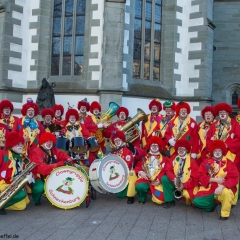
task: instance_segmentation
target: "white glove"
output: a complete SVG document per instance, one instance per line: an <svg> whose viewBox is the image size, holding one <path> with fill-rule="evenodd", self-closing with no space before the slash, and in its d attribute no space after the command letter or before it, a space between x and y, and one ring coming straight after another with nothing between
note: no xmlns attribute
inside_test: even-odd
<svg viewBox="0 0 240 240"><path fill-rule="evenodd" d="M28 181L29 184L34 183L35 183L35 180L33 174L31 172L27 175L26 176L26 177Z"/></svg>
<svg viewBox="0 0 240 240"><path fill-rule="evenodd" d="M99 127L97 128L102 128L104 126L102 125L104 124L100 123L96 125Z"/></svg>
<svg viewBox="0 0 240 240"><path fill-rule="evenodd" d="M196 153L191 153L191 157L195 159L196 159L197 155Z"/></svg>
<svg viewBox="0 0 240 240"><path fill-rule="evenodd" d="M169 140L169 144L172 146L174 146L176 142L174 138L172 138Z"/></svg>

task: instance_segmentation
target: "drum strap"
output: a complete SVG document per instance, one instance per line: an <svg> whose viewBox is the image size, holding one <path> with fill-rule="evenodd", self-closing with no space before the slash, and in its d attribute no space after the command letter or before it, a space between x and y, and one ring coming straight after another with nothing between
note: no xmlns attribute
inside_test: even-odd
<svg viewBox="0 0 240 240"><path fill-rule="evenodd" d="M52 152L52 148L50 151L51 151L51 156L47 150L45 150L41 145L40 148L47 156L48 157L48 161L47 164L51 164L56 163L56 160Z"/></svg>

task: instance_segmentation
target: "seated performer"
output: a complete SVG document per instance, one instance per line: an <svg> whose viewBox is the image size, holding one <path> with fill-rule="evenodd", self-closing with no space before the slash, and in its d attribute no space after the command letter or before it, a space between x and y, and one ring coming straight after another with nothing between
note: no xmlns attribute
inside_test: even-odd
<svg viewBox="0 0 240 240"><path fill-rule="evenodd" d="M147 198L147 194L150 192L152 196L152 201L158 204L162 204L164 202L164 198L162 186L161 181L162 176L165 174L165 165L169 160L160 154L163 144L161 138L156 136L152 136L148 141L147 148L148 152L143 161L141 165L135 167L136 172L139 177L135 184L136 184L136 190L139 197L139 203L144 204Z"/></svg>
<svg viewBox="0 0 240 240"><path fill-rule="evenodd" d="M196 162L190 155L191 147L190 142L184 139L182 139L177 141L174 147L177 154L171 158L166 166L166 175L162 177L161 181L162 183L164 195L164 202L165 200L164 208L169 208L175 206L175 198L180 199L185 197L186 205L190 205L193 199L194 195L197 191L198 187L198 166Z"/></svg>
<svg viewBox="0 0 240 240"><path fill-rule="evenodd" d="M0 151L0 192L2 192L13 182L15 178L19 176L25 167L25 163L23 158L21 154L23 150L23 146L24 140L20 134L15 132L10 132L6 137L6 141L5 145L7 150ZM5 215L7 212L3 209L14 210L24 210L29 202L30 202L25 190L22 189L14 195L12 199L5 204L0 211L0 215ZM34 180L31 173L27 176L29 183L32 183Z"/></svg>
<svg viewBox="0 0 240 240"><path fill-rule="evenodd" d="M220 140L213 140L210 144L209 148L211 156L210 158L204 160L201 164L199 168L199 180L201 185L193 201L193 203L196 207L204 209L208 212L214 211L217 205L216 201L222 203L221 210L220 220L227 220L230 215L231 207L236 205L238 197L238 180L239 176L238 171L234 163L226 158L227 149L224 142Z"/></svg>
<svg viewBox="0 0 240 240"><path fill-rule="evenodd" d="M123 198L128 197L127 203L130 204L134 203L134 197L136 193L135 188L135 182L137 178L135 174L135 167L140 164L141 166L142 160L142 159L145 155L145 151L140 148L136 147L135 148L133 144L127 144L125 135L122 131L118 130L117 130L112 133L111 140L114 145L113 153L120 156L126 163L127 164L130 171L130 176L128 176L129 185L122 191L116 194L119 198Z"/></svg>
<svg viewBox="0 0 240 240"><path fill-rule="evenodd" d="M12 115L12 113L14 109L12 102L8 100L2 100L0 104L0 112L1 116L0 119L0 123L2 123L6 125L10 131L11 131L15 123L18 119L18 117Z"/></svg>
<svg viewBox="0 0 240 240"><path fill-rule="evenodd" d="M64 113L64 109L62 105L60 104L56 104L53 106L54 116L53 121L55 124L59 124L62 128L66 125L66 121L62 118L62 116Z"/></svg>
<svg viewBox="0 0 240 240"><path fill-rule="evenodd" d="M198 128L199 142L199 152L197 162L200 167L201 162L207 158L208 156L209 158L208 150L206 147L206 139L207 133L214 121L215 117L215 112L214 107L210 106L207 106L203 108L201 112L202 118L205 120L198 124Z"/></svg>
<svg viewBox="0 0 240 240"><path fill-rule="evenodd" d="M26 103L22 106L21 112L23 116L23 117L17 120L14 125L12 131L17 132L19 132L23 137L25 141L24 144L23 154L29 155L31 150L38 146L39 136L45 132L45 130L41 123L36 118L39 112L39 109L37 104L33 102L32 98L28 98Z"/></svg>
<svg viewBox="0 0 240 240"><path fill-rule="evenodd" d="M72 159L65 153L60 150L55 148L56 140L56 138L54 134L47 132L43 134L42 134L39 140L39 146L37 147L33 150L31 152L30 158L32 162L36 163L36 167L34 168L32 172L33 172L35 178L35 182L32 186L32 199L36 207L37 206L41 205L41 195L43 194L44 190L44 179L50 174L53 169L64 165L65 161L71 161Z"/></svg>
<svg viewBox="0 0 240 240"><path fill-rule="evenodd" d="M54 113L54 111L50 108L47 108L43 109L41 114L43 119L43 121L41 121L41 123L43 126L46 132L51 132L48 127L49 125L53 123Z"/></svg>

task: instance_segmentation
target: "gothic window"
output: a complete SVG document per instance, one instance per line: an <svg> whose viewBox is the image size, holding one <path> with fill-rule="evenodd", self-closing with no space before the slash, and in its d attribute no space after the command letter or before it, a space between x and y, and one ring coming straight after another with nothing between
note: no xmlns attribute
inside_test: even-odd
<svg viewBox="0 0 240 240"><path fill-rule="evenodd" d="M135 5L134 35L133 58L133 78L140 79L155 81L160 81L160 64L161 42L161 34L162 12L162 0L136 0Z"/></svg>
<svg viewBox="0 0 240 240"><path fill-rule="evenodd" d="M238 94L235 90L232 95L232 105L237 105L238 103Z"/></svg>
<svg viewBox="0 0 240 240"><path fill-rule="evenodd" d="M79 75L83 73L83 66L84 44L84 36L85 16L85 12L86 0L54 0L53 22L52 41L51 71L51 75L54 76L70 75L71 76L75 75Z"/></svg>

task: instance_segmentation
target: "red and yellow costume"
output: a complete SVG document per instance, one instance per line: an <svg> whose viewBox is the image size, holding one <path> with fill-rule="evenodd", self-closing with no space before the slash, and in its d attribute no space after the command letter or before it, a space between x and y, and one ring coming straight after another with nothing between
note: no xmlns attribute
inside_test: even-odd
<svg viewBox="0 0 240 240"><path fill-rule="evenodd" d="M187 205L190 205L198 189L198 166L195 160L191 157L189 153L191 148L190 143L186 139L182 139L177 141L174 147L176 152L179 147L184 147L186 148L188 153L186 154L185 158L182 158L178 155L173 156L169 161L166 166L166 176L162 176L162 182L164 194L164 198L165 202L169 202L174 201L174 197L175 185L173 184L174 180L178 175L179 170L181 170L182 174L183 175L179 176L183 185L182 196L183 199L185 199Z"/></svg>
<svg viewBox="0 0 240 240"><path fill-rule="evenodd" d="M22 106L21 113L24 116L16 121L12 130L13 132L17 132L21 134L22 136L26 136L29 137L30 141L24 143L24 149L23 153L29 155L31 150L38 146L39 142L39 138L45 131L45 130L40 121L36 120L35 118L38 114L39 110L38 105L32 102L28 102ZM26 116L26 113L29 108L33 108L35 110L34 113L35 114L33 118L31 119Z"/></svg>
<svg viewBox="0 0 240 240"><path fill-rule="evenodd" d="M157 106L158 108L158 114L156 115L149 114L147 115L148 119L145 123L145 121L142 122L142 134L141 138L142 148L144 148L144 150L147 146L147 142L150 137L154 136L157 131L158 136L160 133L160 124L163 117L160 113L161 109L162 111L162 106L160 101L157 99L155 99L151 101L149 105L149 109L150 111L153 106Z"/></svg>
<svg viewBox="0 0 240 240"><path fill-rule="evenodd" d="M44 108L46 109L43 109L41 114L43 119L45 118L46 115L50 115L53 120L54 116L54 112L53 110L49 108ZM51 132L48 127L49 125L53 123L53 121L49 122L51 123L46 123L44 119L43 121L41 122L46 132Z"/></svg>
<svg viewBox="0 0 240 240"><path fill-rule="evenodd" d="M161 179L165 173L165 167L169 159L163 156L159 153L158 155L154 155L150 153L147 153L141 165L139 163L135 169L138 176L141 171L142 171L148 174L149 173L150 175L151 169L153 170L153 174L149 180L145 179L140 176L137 180L135 184L136 190L138 194L140 203L144 203L146 201L148 193L152 195L152 201L158 204L162 204L164 201L164 196L163 191L162 184L160 184L157 186L152 185L150 181L155 181L157 178L161 183ZM156 143L159 147L159 152L162 147L162 142L160 138L156 136L154 136L149 139L147 148L149 151L151 144Z"/></svg>
<svg viewBox="0 0 240 240"><path fill-rule="evenodd" d="M12 102L11 102L8 100L2 100L0 104L0 111L1 115L0 119L0 123L2 123L6 125L10 131L11 131L15 123L18 119L18 117L10 115L9 117L6 117L3 112L3 109L9 107L11 112L12 113L14 109Z"/></svg>
<svg viewBox="0 0 240 240"><path fill-rule="evenodd" d="M59 119L58 119L55 117L53 117L53 123L58 124L63 128L65 127L66 123L66 122L62 117L62 116L64 113L64 109L62 105L60 104L56 104L53 106L54 116L55 116L56 111L59 110L61 111L61 115Z"/></svg>
<svg viewBox="0 0 240 240"><path fill-rule="evenodd" d="M238 171L236 167L233 162L229 160L224 156L223 156L221 160L218 161L213 158L209 158L204 160L201 164L199 168L199 178L200 186L198 191L193 201L193 203L196 207L205 209L207 211L212 211L215 207L215 201L222 203L221 214L222 217L229 217L232 205L236 205L238 197L238 180L239 176ZM210 147L209 145L211 156L215 149L221 149L224 155L227 153L227 150L224 144L221 140L216 140L211 142ZM214 195L215 189L221 185L215 182L210 182L210 178L221 178L225 180L222 184L224 187L220 195Z"/></svg>
<svg viewBox="0 0 240 240"><path fill-rule="evenodd" d="M206 145L209 146L212 141L215 140L222 140L227 146L227 150L226 158L234 162L237 167L240 162L239 160L240 154L240 144L239 146L240 138L240 126L235 119L231 119L229 116L224 125L220 123L222 122L219 120L213 123L207 133ZM232 110L232 108L226 103L220 103L215 106L215 111L218 115L219 111L224 110L230 114L231 114Z"/></svg>

